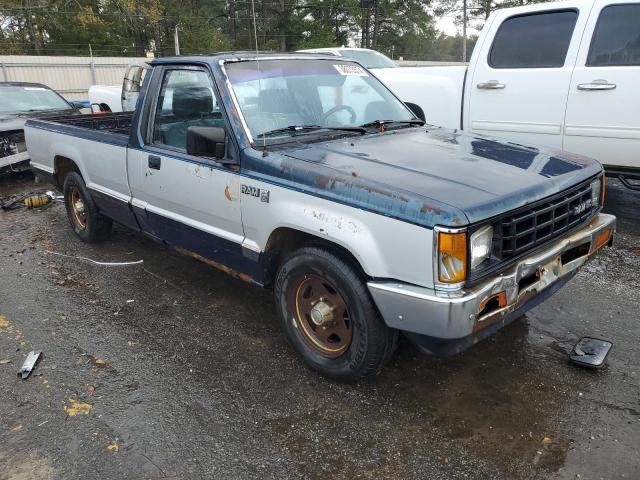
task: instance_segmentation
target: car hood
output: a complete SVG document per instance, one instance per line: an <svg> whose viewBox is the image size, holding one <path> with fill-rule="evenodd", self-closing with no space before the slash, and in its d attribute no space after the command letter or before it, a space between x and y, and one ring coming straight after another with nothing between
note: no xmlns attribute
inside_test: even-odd
<svg viewBox="0 0 640 480"><path fill-rule="evenodd" d="M80 113L75 109L63 109L59 110L50 110L39 112L31 112L20 114L4 114L0 113L0 132L5 131L17 130L22 129L29 118L44 118L66 114L71 115L75 115Z"/></svg>
<svg viewBox="0 0 640 480"><path fill-rule="evenodd" d="M21 117L4 115L0 115L0 132L6 131L17 130L22 129L28 117Z"/></svg>
<svg viewBox="0 0 640 480"><path fill-rule="evenodd" d="M396 130L383 133L310 144L298 144L282 153L288 158L306 162L306 167L297 166L289 160L283 169L296 177L296 182L312 184L314 188L330 192L338 199L427 226L439 224L453 226L481 221L555 194L599 174L603 169L597 161L556 151L546 150L440 128L423 127Z"/></svg>

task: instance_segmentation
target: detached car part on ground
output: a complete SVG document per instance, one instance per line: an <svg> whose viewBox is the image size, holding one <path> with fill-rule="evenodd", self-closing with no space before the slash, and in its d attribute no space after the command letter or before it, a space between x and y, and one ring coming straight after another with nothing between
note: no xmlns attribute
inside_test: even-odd
<svg viewBox="0 0 640 480"><path fill-rule="evenodd" d="M601 213L605 190L602 166L591 160L423 125L419 119L365 68L349 60L304 54L242 54L158 59L151 63L135 113L28 121L26 135L34 169L64 192L70 224L81 239L92 242L106 239L115 221L250 283L272 288L286 336L308 365L333 379L352 380L376 374L391 357L401 331L425 351L442 355L457 353L497 330L557 290L598 250L613 241L615 217Z"/></svg>
<svg viewBox="0 0 640 480"><path fill-rule="evenodd" d="M29 155L25 144L23 128L27 118L55 115L77 113L76 108L54 91L43 85L35 83L17 82L0 82L0 173L24 170L28 168Z"/></svg>

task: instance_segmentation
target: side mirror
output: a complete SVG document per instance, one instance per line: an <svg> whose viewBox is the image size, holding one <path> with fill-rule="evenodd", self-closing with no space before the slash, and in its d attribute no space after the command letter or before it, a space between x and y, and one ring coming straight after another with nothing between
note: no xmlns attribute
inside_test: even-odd
<svg viewBox="0 0 640 480"><path fill-rule="evenodd" d="M423 121L426 121L426 118L423 109L418 105L414 103L409 102L405 102L405 104L414 114L417 117Z"/></svg>
<svg viewBox="0 0 640 480"><path fill-rule="evenodd" d="M187 152L189 155L214 158L218 160L225 158L225 148L226 132L224 128L218 127L196 126L190 126L187 130Z"/></svg>

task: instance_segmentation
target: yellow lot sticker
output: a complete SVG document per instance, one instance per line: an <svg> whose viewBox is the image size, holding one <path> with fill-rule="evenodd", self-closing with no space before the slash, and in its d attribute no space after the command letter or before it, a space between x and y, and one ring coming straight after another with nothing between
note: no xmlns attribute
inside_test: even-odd
<svg viewBox="0 0 640 480"><path fill-rule="evenodd" d="M80 415L88 415L92 409L92 405L88 403L83 403L76 400L72 398L67 401L72 405L64 407L65 411L69 417L72 417Z"/></svg>

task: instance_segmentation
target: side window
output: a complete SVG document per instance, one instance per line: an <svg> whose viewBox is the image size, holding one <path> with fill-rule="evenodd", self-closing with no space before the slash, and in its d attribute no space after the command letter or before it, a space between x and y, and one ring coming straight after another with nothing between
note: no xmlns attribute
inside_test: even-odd
<svg viewBox="0 0 640 480"><path fill-rule="evenodd" d="M168 146L186 152L187 129L191 126L215 126L224 127L224 122L221 111L218 105L208 73L200 70L166 70L162 83L156 110L153 131L153 144Z"/></svg>
<svg viewBox="0 0 640 480"><path fill-rule="evenodd" d="M501 24L497 32L489 54L489 65L494 68L558 68L564 66L565 60L574 29L577 20L578 12L574 10L563 10L510 17Z"/></svg>
<svg viewBox="0 0 640 480"><path fill-rule="evenodd" d="M622 4L605 7L600 14L593 36L587 61L587 66L640 66L640 4Z"/></svg>

